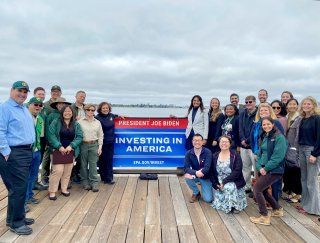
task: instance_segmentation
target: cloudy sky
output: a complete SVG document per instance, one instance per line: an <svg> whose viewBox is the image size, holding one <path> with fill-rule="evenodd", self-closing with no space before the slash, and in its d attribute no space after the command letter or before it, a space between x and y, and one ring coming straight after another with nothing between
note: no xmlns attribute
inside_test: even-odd
<svg viewBox="0 0 320 243"><path fill-rule="evenodd" d="M40 86L46 87L48 99L51 85L58 84L63 88L63 96L72 102L76 90L87 90L87 101L98 102L105 100L115 103L131 104L135 103L168 104L187 105L194 94L200 94L207 105L211 97L219 97L223 104L227 104L229 94L233 92L239 93L242 103L246 95L255 94L261 88L267 88L271 98L278 98L283 90L291 90L298 99L310 94L320 100L320 28L319 23L320 1L306 0L227 0L138 0L77 1L63 0L31 0L25 1L3 0L0 6L0 103L8 97L11 84L16 80L26 80L32 88Z"/></svg>

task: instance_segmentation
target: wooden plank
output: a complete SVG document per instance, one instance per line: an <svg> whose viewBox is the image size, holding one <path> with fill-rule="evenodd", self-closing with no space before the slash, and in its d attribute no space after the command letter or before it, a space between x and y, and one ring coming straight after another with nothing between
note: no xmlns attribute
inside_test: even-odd
<svg viewBox="0 0 320 243"><path fill-rule="evenodd" d="M196 235L192 226L193 225L178 225L178 230L180 242L187 243L197 243L198 241Z"/></svg>
<svg viewBox="0 0 320 243"><path fill-rule="evenodd" d="M177 224L178 226L183 225L188 225L192 226L192 222L187 208L186 204L180 185L179 180L177 176L173 176L175 177L169 177L170 186L172 198L176 219ZM185 183L182 179L180 184Z"/></svg>
<svg viewBox="0 0 320 243"><path fill-rule="evenodd" d="M234 242L231 235L228 230L218 213L217 210L213 209L210 204L203 202L205 201L200 201L200 204L205 215L207 219L209 225L214 235L217 242L222 243L229 243Z"/></svg>
<svg viewBox="0 0 320 243"><path fill-rule="evenodd" d="M221 218L224 222L230 233L235 241L236 242L252 242L252 241L246 232L235 218L233 214L227 214L221 211L217 210Z"/></svg>
<svg viewBox="0 0 320 243"><path fill-rule="evenodd" d="M144 242L156 243L160 243L161 241L161 229L159 224L152 225L148 224L150 225L145 225L145 238Z"/></svg>
<svg viewBox="0 0 320 243"><path fill-rule="evenodd" d="M128 226L126 225L113 225L111 230L110 235L107 242L110 243L124 243L126 238Z"/></svg>
<svg viewBox="0 0 320 243"><path fill-rule="evenodd" d="M83 193L83 189L79 188L78 188L69 193L72 193L68 201L61 210L57 213L55 217L51 220L50 225L63 225L73 212L78 205L82 199L82 198L87 194Z"/></svg>
<svg viewBox="0 0 320 243"><path fill-rule="evenodd" d="M284 238L280 232L274 227L271 225L272 226L268 226L260 225L256 224L256 226L263 234L268 241L273 243L273 242L277 243L288 242L286 238ZM257 208L255 208L253 204L253 200L247 198L248 204L247 209L246 207L245 211L248 215L249 216L257 216L259 215L258 211L259 212Z"/></svg>
<svg viewBox="0 0 320 243"><path fill-rule="evenodd" d="M98 194L91 191L87 192L84 189L83 192L85 195L80 203L76 208L76 209L73 213L64 224L56 236L53 241L56 243L57 242L62 242L62 243L71 241L71 240L78 229L78 228L93 202L96 198Z"/></svg>
<svg viewBox="0 0 320 243"><path fill-rule="evenodd" d="M112 193L115 184L111 185L105 185L100 187L98 196L97 196L95 201L92 204L89 210L81 224L83 226L96 226L105 207Z"/></svg>
<svg viewBox="0 0 320 243"><path fill-rule="evenodd" d="M128 230L126 242L131 243L142 243L144 238L144 233L145 213L147 197L147 190L148 182L144 180L138 180L134 199L133 204Z"/></svg>
<svg viewBox="0 0 320 243"><path fill-rule="evenodd" d="M159 177L159 183L160 205L160 212L161 226L162 242L166 242L170 243L179 242L179 239L175 217L171 194L169 185L169 181L167 176L165 177L161 176L163 177Z"/></svg>
<svg viewBox="0 0 320 243"><path fill-rule="evenodd" d="M146 210L146 217L145 224L148 225L160 225L160 205L158 187L158 180L150 180L148 183L148 192Z"/></svg>
<svg viewBox="0 0 320 243"><path fill-rule="evenodd" d="M74 243L84 243L88 242L93 232L95 227L93 226L84 226L80 225L78 229L73 238L71 242Z"/></svg>
<svg viewBox="0 0 320 243"><path fill-rule="evenodd" d="M123 192L127 182L128 177L122 177L124 178L119 178L118 182L115 185L115 187L111 196L107 203L105 208L100 218L96 227L90 240L90 242L106 242L108 238L118 209Z"/></svg>
<svg viewBox="0 0 320 243"><path fill-rule="evenodd" d="M200 205L198 202L194 203L189 203L188 201L187 205L192 221L193 225L197 238L199 242L217 242L204 214ZM186 201L192 194L189 188L186 184L187 183L183 183L182 182L181 187Z"/></svg>
<svg viewBox="0 0 320 243"><path fill-rule="evenodd" d="M256 226L256 225L251 222L248 215L243 211L239 214L234 214L235 217L241 226L246 232L252 241L253 242L262 242L266 243L269 242L265 236L262 233Z"/></svg>
<svg viewBox="0 0 320 243"><path fill-rule="evenodd" d="M120 205L114 223L114 225L124 225L128 226L130 218L131 211L135 193L138 178L136 177L129 177L128 180L126 187L124 191Z"/></svg>
<svg viewBox="0 0 320 243"><path fill-rule="evenodd" d="M48 204L47 210L42 211L42 214L40 215L32 226L33 232L32 234L27 236L21 237L18 238L16 242L19 242L24 243L27 241L31 242L31 241L35 239L36 237L43 229L54 217L61 209L66 203L68 199L67 197L61 197L61 196L55 201L50 201L47 197L44 201L44 203L49 202ZM48 209L49 207L50 209L49 211Z"/></svg>
<svg viewBox="0 0 320 243"><path fill-rule="evenodd" d="M61 229L61 225L46 225L40 233L41 234L38 234L32 242L35 243L51 242L52 240L59 231Z"/></svg>

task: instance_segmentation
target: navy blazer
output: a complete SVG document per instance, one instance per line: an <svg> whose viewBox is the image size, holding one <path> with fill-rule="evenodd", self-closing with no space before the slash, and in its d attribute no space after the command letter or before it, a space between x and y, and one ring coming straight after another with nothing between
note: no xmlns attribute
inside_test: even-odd
<svg viewBox="0 0 320 243"><path fill-rule="evenodd" d="M184 172L192 175L196 175L196 171L200 170L202 167L202 172L204 175L203 179L209 179L210 177L209 175L212 162L212 154L210 150L202 146L202 150L199 157L200 159L200 164L197 157L195 154L194 149L194 148L191 149L186 152L184 163Z"/></svg>
<svg viewBox="0 0 320 243"><path fill-rule="evenodd" d="M224 185L230 182L234 182L236 185L238 190L246 185L246 183L243 176L242 169L242 160L240 154L236 153L237 152L230 151L230 164L231 174L228 176L222 181L223 185ZM213 154L213 160L211 169L210 178L212 182L213 187L217 190L218 189L217 185L219 185L218 174L216 167L217 167L217 163L219 156L220 152L216 152L218 153Z"/></svg>

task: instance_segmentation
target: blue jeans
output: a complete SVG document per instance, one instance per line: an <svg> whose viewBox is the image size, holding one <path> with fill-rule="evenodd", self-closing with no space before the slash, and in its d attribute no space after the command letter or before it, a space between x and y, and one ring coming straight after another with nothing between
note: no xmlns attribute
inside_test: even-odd
<svg viewBox="0 0 320 243"><path fill-rule="evenodd" d="M41 152L39 151L35 151L37 152L33 152L33 158L32 160L29 174L27 191L26 196L26 200L28 200L34 196L34 194L32 190L34 186L35 181L38 175L40 163L41 163Z"/></svg>
<svg viewBox="0 0 320 243"><path fill-rule="evenodd" d="M198 182L200 182L202 190L201 195L202 193L202 197L205 202L210 203L213 201L213 193L212 182L208 179L194 178L196 179L185 179L187 184L192 191L194 196L195 195L196 195L200 192L196 184Z"/></svg>

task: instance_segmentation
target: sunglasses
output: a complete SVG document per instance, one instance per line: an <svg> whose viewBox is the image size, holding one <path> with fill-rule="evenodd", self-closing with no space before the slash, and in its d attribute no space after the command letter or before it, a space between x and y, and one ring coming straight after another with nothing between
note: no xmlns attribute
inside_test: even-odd
<svg viewBox="0 0 320 243"><path fill-rule="evenodd" d="M273 106L272 109L273 109L276 110L274 109L280 110L282 108L279 106Z"/></svg>
<svg viewBox="0 0 320 243"><path fill-rule="evenodd" d="M245 101L245 104L252 104L254 102L250 100L251 101Z"/></svg>
<svg viewBox="0 0 320 243"><path fill-rule="evenodd" d="M43 107L43 104L34 103L34 106L37 107Z"/></svg>
<svg viewBox="0 0 320 243"><path fill-rule="evenodd" d="M86 109L86 111L96 112L95 111L95 109Z"/></svg>

